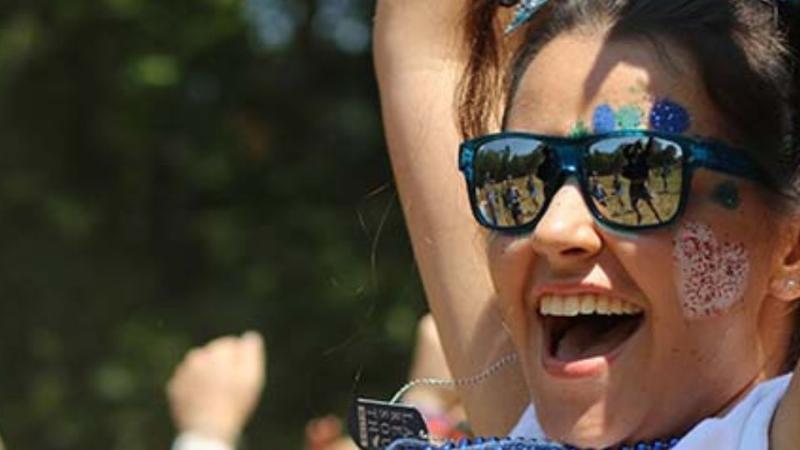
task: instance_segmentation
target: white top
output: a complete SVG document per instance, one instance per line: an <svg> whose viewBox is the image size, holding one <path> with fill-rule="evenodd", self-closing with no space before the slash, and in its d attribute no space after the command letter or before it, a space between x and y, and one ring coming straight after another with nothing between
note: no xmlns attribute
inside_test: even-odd
<svg viewBox="0 0 800 450"><path fill-rule="evenodd" d="M224 441L189 432L182 432L175 440L171 448L173 450L233 450L231 446Z"/></svg>
<svg viewBox="0 0 800 450"><path fill-rule="evenodd" d="M755 387L748 395L723 417L705 419L688 433L673 450L703 450L714 449L737 450L769 450L769 427L778 404L785 393L791 379L791 375L785 375L762 383ZM511 437L546 438L536 418L534 409L531 405L525 412L511 433Z"/></svg>

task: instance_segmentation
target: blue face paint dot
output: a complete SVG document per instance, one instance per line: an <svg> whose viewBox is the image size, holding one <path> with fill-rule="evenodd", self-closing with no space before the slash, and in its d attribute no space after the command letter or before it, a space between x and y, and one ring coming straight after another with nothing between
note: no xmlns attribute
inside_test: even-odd
<svg viewBox="0 0 800 450"><path fill-rule="evenodd" d="M687 110L677 103L667 100L659 100L653 107L650 114L650 129L656 131L675 134L682 134L689 130L691 123L691 119Z"/></svg>
<svg viewBox="0 0 800 450"><path fill-rule="evenodd" d="M616 125L616 117L613 108L607 104L601 104L595 110L593 116L593 129L595 134L600 134L614 132Z"/></svg>
<svg viewBox="0 0 800 450"><path fill-rule="evenodd" d="M741 201L738 187L733 181L726 181L717 185L712 192L711 197L713 200L725 208L731 210L735 210L740 206Z"/></svg>

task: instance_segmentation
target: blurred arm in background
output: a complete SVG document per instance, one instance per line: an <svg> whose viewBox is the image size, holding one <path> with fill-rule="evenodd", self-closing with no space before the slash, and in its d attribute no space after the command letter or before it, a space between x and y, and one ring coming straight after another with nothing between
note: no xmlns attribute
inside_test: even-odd
<svg viewBox="0 0 800 450"><path fill-rule="evenodd" d="M457 391L451 388L438 386L420 385L409 391L403 399L404 403L414 406L422 412L431 435L440 439L448 439L457 440L463 437L468 437L469 430L463 405ZM446 361L439 334L432 316L428 314L420 320L417 330L417 338L413 360L409 376L410 380L430 379L451 380L452 376Z"/></svg>
<svg viewBox="0 0 800 450"><path fill-rule="evenodd" d="M321 417L312 419L307 423L305 431L305 445L304 450L360 450L350 438L343 435L343 426L341 421L336 415L328 415Z"/></svg>
<svg viewBox="0 0 800 450"><path fill-rule="evenodd" d="M418 386L407 393L401 401L405 404L412 405L419 409L426 421L430 434L437 438L457 440L467 435L466 417L459 396L455 390L444 387ZM414 354L409 377L411 381L425 378L450 379L451 375L445 359L436 325L430 315L426 315L418 322ZM352 440L342 436L342 424L340 419L332 415L310 420L306 428L306 441L305 450L357 450L358 448Z"/></svg>
<svg viewBox="0 0 800 450"><path fill-rule="evenodd" d="M494 294L485 253L485 237L471 216L463 180L457 168L457 150L460 138L455 119L456 89L467 60L463 24L467 0L379 0L377 4L374 37L374 56L381 97L384 125L395 178L418 265L430 307L438 327L449 366L456 378L466 378L482 371L513 350L499 314L491 300ZM480 385L463 387L460 391L471 424L478 434L505 435L515 423L529 399L520 370L510 365Z"/></svg>
<svg viewBox="0 0 800 450"><path fill-rule="evenodd" d="M240 337L232 336L218 338L203 346L189 351L177 368L167 386L167 394L173 418L179 434L173 445L173 450L233 450L241 432L259 401L266 377L265 351L262 337L257 332L247 332Z"/></svg>

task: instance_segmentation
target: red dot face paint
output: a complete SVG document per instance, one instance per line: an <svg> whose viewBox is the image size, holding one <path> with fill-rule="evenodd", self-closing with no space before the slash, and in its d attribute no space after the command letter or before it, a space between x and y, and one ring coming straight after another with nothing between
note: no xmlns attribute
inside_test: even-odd
<svg viewBox="0 0 800 450"><path fill-rule="evenodd" d="M678 283L684 314L688 319L697 319L717 316L729 310L743 298L749 272L749 258L742 243L720 243L709 226L694 222L685 222L675 237L674 258L677 268Z"/></svg>

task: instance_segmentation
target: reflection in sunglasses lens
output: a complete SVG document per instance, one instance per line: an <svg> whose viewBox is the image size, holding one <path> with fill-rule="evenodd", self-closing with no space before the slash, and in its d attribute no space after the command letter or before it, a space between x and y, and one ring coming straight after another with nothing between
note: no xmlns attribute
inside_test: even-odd
<svg viewBox="0 0 800 450"><path fill-rule="evenodd" d="M590 147L586 156L584 167L588 190L594 207L607 222L629 226L651 226L666 222L674 218L678 212L683 182L683 152L679 145L666 139L654 137L615 137L596 142Z"/></svg>
<svg viewBox="0 0 800 450"><path fill-rule="evenodd" d="M509 229L530 223L540 214L545 201L546 180L551 176L554 152L543 143L535 140L510 137L487 143L480 147L476 153L474 162L475 178L475 196L478 209L483 221L493 227Z"/></svg>
<svg viewBox="0 0 800 450"><path fill-rule="evenodd" d="M680 145L667 139L650 136L622 136L608 138L592 143L586 151L583 162L584 178L593 209L608 223L634 227L656 225L670 221L678 214L683 182L683 151ZM482 222L495 229L511 229L529 224L537 220L553 188L551 184L558 176L559 169L555 151L547 143L528 137L504 137L484 144L477 149L473 161L475 206Z"/></svg>

